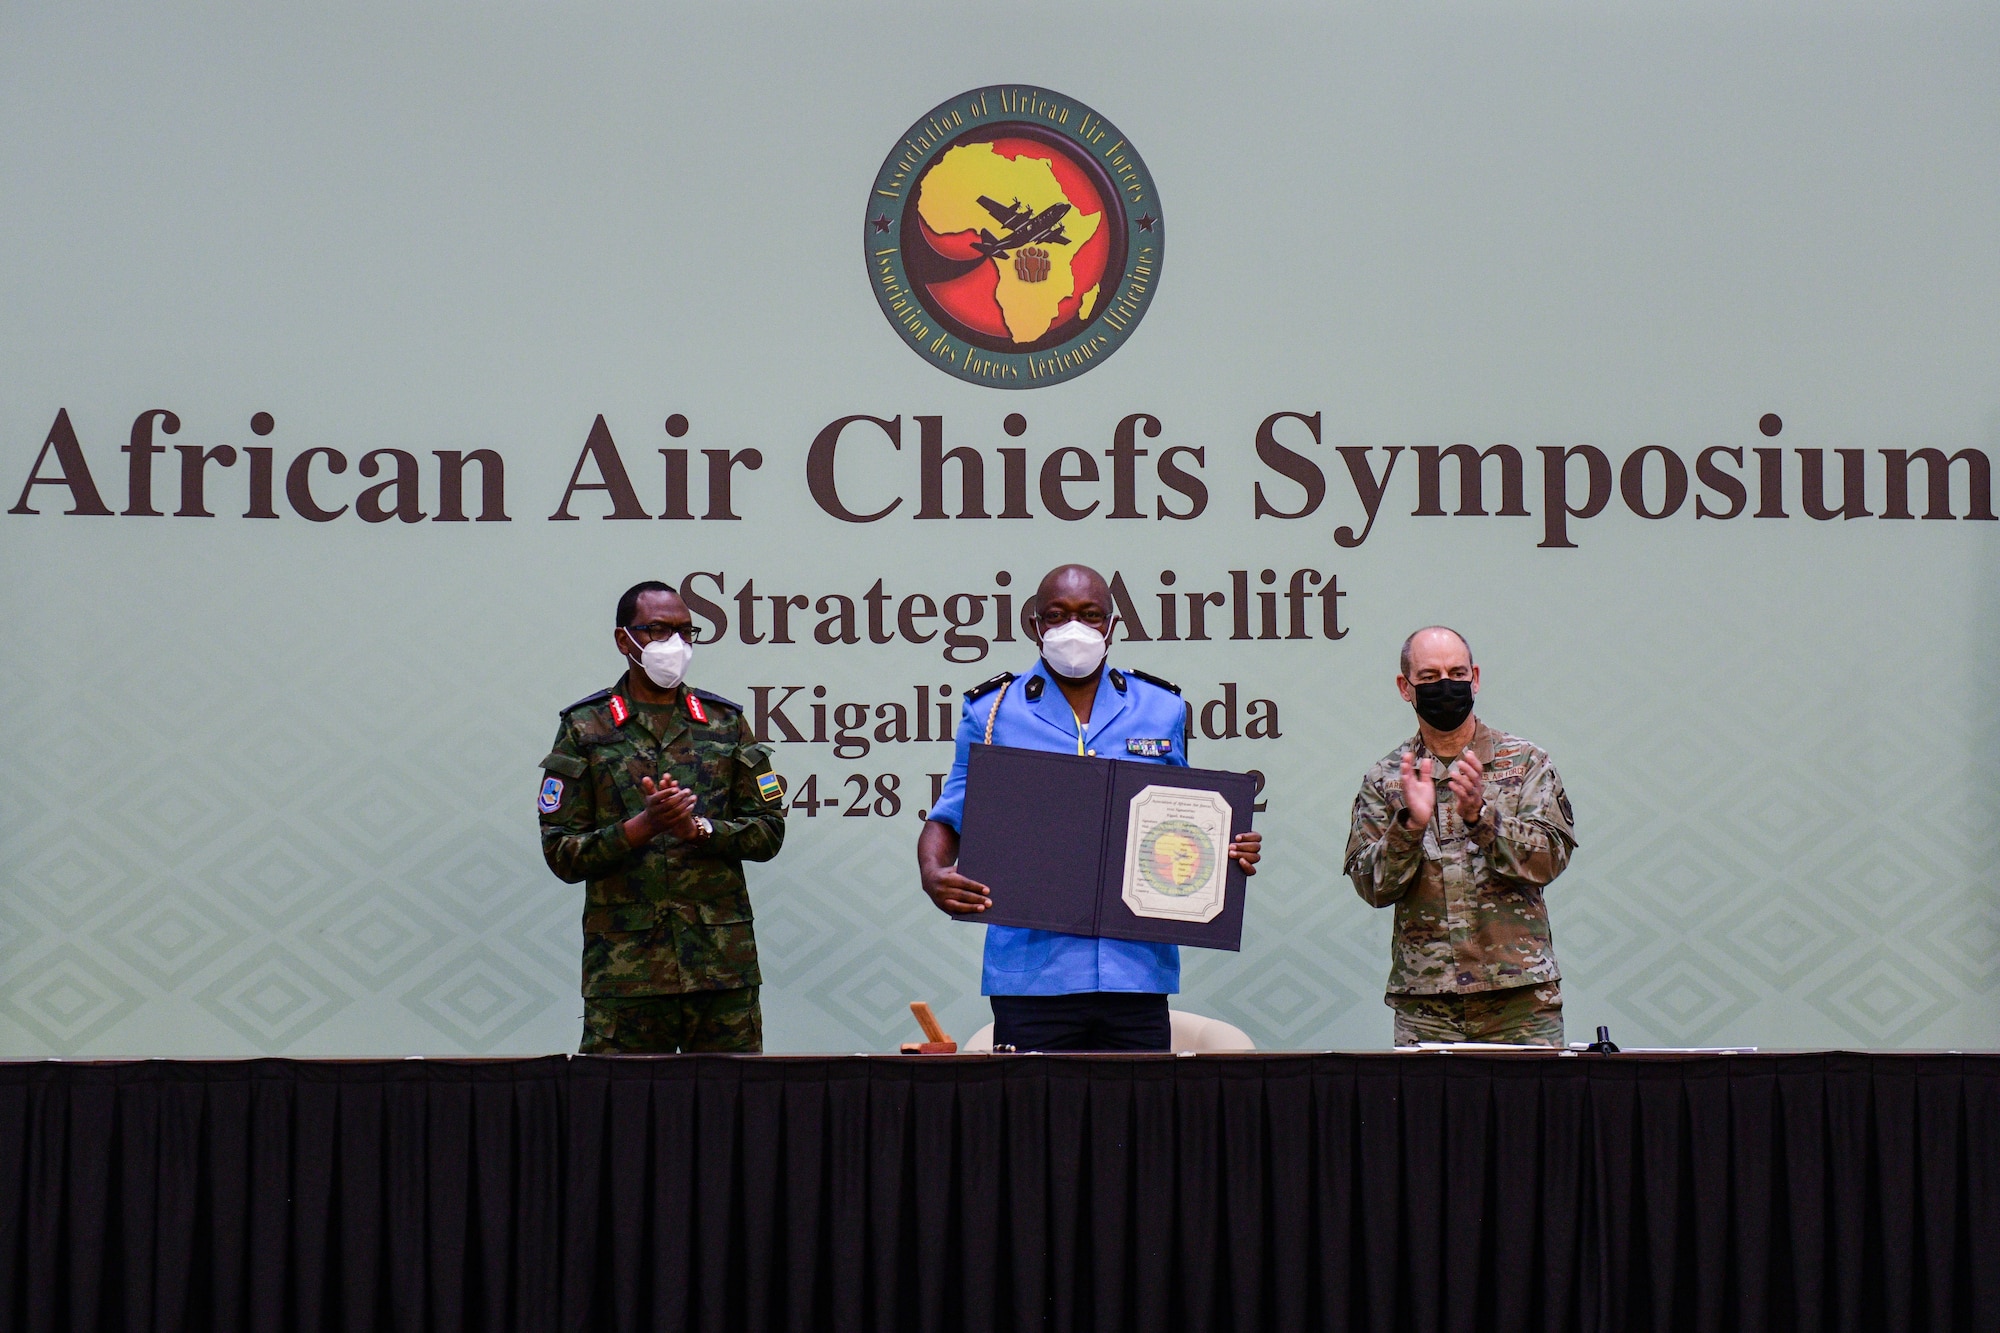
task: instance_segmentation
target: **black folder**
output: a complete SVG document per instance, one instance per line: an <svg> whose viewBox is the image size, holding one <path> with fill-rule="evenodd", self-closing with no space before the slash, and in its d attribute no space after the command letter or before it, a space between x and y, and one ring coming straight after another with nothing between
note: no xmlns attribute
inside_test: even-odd
<svg viewBox="0 0 2000 1333"><path fill-rule="evenodd" d="M1146 787L1171 787L1219 793L1231 807L1231 835L1250 830L1257 779L1247 774L976 744L971 747L961 825L958 871L992 890L992 904L986 911L953 918L959 921L1236 951L1240 949L1246 879L1237 864L1227 860L1223 910L1208 922L1167 920L1136 915L1122 897L1131 803Z"/></svg>

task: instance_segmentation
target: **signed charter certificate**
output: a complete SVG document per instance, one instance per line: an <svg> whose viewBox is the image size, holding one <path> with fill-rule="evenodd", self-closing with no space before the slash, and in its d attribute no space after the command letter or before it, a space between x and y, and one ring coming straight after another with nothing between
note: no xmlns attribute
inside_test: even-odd
<svg viewBox="0 0 2000 1333"><path fill-rule="evenodd" d="M980 744L969 755L959 857L960 872L987 885L992 895L990 910L954 919L1064 933L1228 950L1240 949L1246 878L1226 854L1231 837L1252 827L1260 778L1250 774Z"/></svg>
<svg viewBox="0 0 2000 1333"><path fill-rule="evenodd" d="M1152 785L1130 798L1121 898L1134 915L1149 918L1207 923L1223 911L1232 814L1228 801L1218 792Z"/></svg>

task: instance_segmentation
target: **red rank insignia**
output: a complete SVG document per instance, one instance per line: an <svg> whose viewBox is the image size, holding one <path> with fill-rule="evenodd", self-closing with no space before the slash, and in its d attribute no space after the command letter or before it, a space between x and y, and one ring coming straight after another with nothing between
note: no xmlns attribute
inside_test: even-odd
<svg viewBox="0 0 2000 1333"><path fill-rule="evenodd" d="M609 708L615 725L621 726L631 717L631 711L625 700L620 696L613 694L609 700Z"/></svg>
<svg viewBox="0 0 2000 1333"><path fill-rule="evenodd" d="M708 720L704 707L700 699L692 690L687 690L685 695L688 711L694 721L706 724Z"/></svg>

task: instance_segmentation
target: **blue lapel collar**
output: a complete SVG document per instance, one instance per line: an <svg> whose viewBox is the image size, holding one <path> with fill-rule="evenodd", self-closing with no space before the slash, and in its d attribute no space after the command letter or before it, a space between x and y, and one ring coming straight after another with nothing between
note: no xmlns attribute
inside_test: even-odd
<svg viewBox="0 0 2000 1333"><path fill-rule="evenodd" d="M1128 678L1127 692L1120 692L1111 684L1109 663L1100 677L1098 689L1093 705L1092 715L1088 730L1092 747L1095 748L1095 738L1102 732L1109 732L1112 723L1130 706L1130 694L1131 684Z"/></svg>
<svg viewBox="0 0 2000 1333"><path fill-rule="evenodd" d="M1073 751L1077 732L1074 716L1064 695L1039 657L1034 668L1021 682L1026 703L1025 690L1028 680L1040 678L1043 683L1040 698L1028 703L1028 710L1037 721L1053 731L1066 742L1065 748Z"/></svg>
<svg viewBox="0 0 2000 1333"><path fill-rule="evenodd" d="M1030 705L1030 710L1037 720L1057 733L1066 743L1066 748L1073 752L1077 735L1077 723L1068 701L1039 658L1031 677L1040 677L1044 682L1041 698ZM1091 718L1086 730L1086 747L1095 748L1095 738L1128 707L1128 696L1117 691L1111 683L1108 668L1100 675L1096 694L1093 701Z"/></svg>

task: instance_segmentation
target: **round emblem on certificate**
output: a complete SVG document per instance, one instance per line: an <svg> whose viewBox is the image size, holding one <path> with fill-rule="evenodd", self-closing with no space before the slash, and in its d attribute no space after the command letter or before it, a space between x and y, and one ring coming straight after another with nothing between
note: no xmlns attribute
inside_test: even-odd
<svg viewBox="0 0 2000 1333"><path fill-rule="evenodd" d="M1170 897L1183 898L1196 891L1210 877L1216 858L1216 850L1206 830L1186 819L1168 818L1151 827L1141 841L1139 871L1148 888Z"/></svg>

